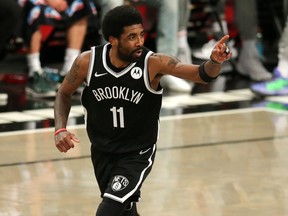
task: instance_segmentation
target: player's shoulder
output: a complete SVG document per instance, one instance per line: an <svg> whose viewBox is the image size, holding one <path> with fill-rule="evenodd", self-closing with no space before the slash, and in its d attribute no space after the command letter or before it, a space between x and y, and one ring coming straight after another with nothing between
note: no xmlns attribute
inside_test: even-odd
<svg viewBox="0 0 288 216"><path fill-rule="evenodd" d="M81 64L85 64L89 63L91 56L91 51L89 50L87 51L85 51L81 53L80 54L77 58L78 63Z"/></svg>
<svg viewBox="0 0 288 216"><path fill-rule="evenodd" d="M179 60L177 58L167 54L161 53L153 53L149 58L148 60L149 64L157 65L162 66L171 64L175 62L179 62Z"/></svg>
<svg viewBox="0 0 288 216"><path fill-rule="evenodd" d="M162 62L167 60L168 59L174 58L174 57L164 53L154 53L150 55L149 60L155 61L159 61Z"/></svg>

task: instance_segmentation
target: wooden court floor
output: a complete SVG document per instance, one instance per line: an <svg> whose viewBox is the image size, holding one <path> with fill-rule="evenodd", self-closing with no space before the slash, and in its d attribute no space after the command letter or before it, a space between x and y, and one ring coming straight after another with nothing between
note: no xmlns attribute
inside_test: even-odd
<svg viewBox="0 0 288 216"><path fill-rule="evenodd" d="M288 113L275 111L262 108L243 109L166 117L161 118L161 127L155 164L151 173L142 188L142 198L138 206L141 216L269 216L288 216ZM57 151L53 143L53 129L42 129L34 131L28 131L0 133L1 146L0 169L0 216L82 216L95 215L95 210L100 201L99 193L91 166L89 150L89 144L83 125L69 127L80 138L81 143L68 153L64 154Z"/></svg>

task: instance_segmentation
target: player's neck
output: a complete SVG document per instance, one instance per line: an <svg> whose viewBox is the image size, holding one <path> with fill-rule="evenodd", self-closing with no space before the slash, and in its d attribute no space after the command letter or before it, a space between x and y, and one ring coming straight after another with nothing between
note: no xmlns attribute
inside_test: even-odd
<svg viewBox="0 0 288 216"><path fill-rule="evenodd" d="M130 62L124 61L120 59L115 51L111 48L109 51L109 58L112 65L117 68L124 68L130 64Z"/></svg>

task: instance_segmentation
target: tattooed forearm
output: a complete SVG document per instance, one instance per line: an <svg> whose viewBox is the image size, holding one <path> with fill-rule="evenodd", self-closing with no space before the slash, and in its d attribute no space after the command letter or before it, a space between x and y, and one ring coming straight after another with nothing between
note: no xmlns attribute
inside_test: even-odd
<svg viewBox="0 0 288 216"><path fill-rule="evenodd" d="M73 83L77 78L79 70L79 64L78 66L77 62L76 60L73 64L71 69L69 73L67 74L66 79L69 83Z"/></svg>
<svg viewBox="0 0 288 216"><path fill-rule="evenodd" d="M170 56L170 58L168 62L168 65L175 65L180 62L180 60L174 57Z"/></svg>

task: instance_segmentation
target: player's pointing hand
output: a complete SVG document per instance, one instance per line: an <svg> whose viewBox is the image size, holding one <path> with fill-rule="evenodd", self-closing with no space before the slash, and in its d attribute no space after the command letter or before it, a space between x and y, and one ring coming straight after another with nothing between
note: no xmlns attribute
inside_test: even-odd
<svg viewBox="0 0 288 216"><path fill-rule="evenodd" d="M210 56L211 61L213 62L220 63L220 64L230 59L232 55L232 53L228 46L227 47L226 42L229 38L229 35L226 35L222 37L215 45Z"/></svg>

